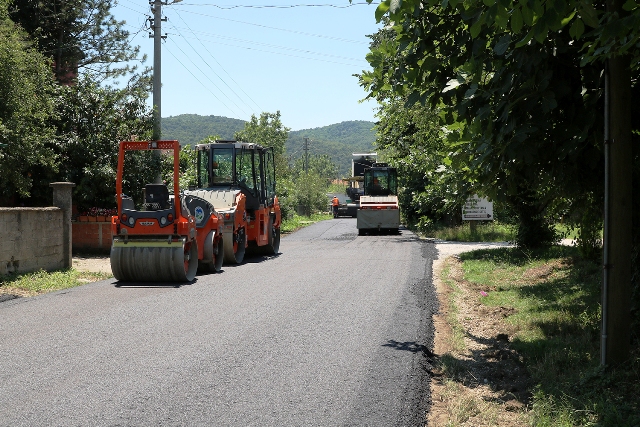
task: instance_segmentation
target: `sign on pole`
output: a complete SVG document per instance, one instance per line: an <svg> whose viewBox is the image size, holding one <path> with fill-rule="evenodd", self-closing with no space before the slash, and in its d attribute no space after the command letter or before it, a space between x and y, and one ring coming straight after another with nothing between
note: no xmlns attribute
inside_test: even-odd
<svg viewBox="0 0 640 427"><path fill-rule="evenodd" d="M468 198L462 208L462 220L472 221L477 220L493 220L493 202L491 202L485 198L481 198L476 195L472 197Z"/></svg>

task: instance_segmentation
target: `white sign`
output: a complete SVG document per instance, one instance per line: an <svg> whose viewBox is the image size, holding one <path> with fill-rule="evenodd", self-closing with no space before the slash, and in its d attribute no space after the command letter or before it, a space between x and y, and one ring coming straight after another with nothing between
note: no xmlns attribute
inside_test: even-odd
<svg viewBox="0 0 640 427"><path fill-rule="evenodd" d="M488 201L486 198L481 198L475 195L469 198L465 203L462 208L462 220L493 220L493 202Z"/></svg>

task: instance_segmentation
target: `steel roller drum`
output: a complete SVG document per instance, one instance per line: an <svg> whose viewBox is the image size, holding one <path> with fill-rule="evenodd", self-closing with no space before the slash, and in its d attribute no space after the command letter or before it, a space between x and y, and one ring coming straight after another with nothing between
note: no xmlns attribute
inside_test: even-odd
<svg viewBox="0 0 640 427"><path fill-rule="evenodd" d="M120 281L142 282L190 281L194 279L197 270L198 262L197 246L195 242L188 242L184 239L170 242L166 239L151 240L134 239L130 238L126 241L115 236L111 248L110 262L113 274L116 279Z"/></svg>

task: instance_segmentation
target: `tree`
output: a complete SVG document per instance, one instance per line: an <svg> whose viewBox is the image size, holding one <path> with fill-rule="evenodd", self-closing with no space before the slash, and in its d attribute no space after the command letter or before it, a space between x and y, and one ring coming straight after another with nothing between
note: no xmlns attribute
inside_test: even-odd
<svg viewBox="0 0 640 427"><path fill-rule="evenodd" d="M271 113L265 112L261 113L259 118L252 114L250 121L245 123L244 129L235 133L234 139L258 144L264 147L272 147L274 152L277 180L287 176L289 172L287 161L285 155L285 146L290 128L285 127L282 123L279 110L275 113Z"/></svg>
<svg viewBox="0 0 640 427"><path fill-rule="evenodd" d="M295 160L292 171L292 174L295 178L306 171L312 172L322 180L328 183L337 178L337 166L328 155L313 155L308 157L306 161L304 157L301 157Z"/></svg>
<svg viewBox="0 0 640 427"><path fill-rule="evenodd" d="M25 198L31 195L35 174L42 172L52 174L57 170L57 157L55 151L55 130L49 121L55 114L54 100L57 93L57 88L45 58L31 46L24 33L8 17L6 0L0 0L0 179L2 183L0 195L4 200L3 204L11 204L15 195Z"/></svg>
<svg viewBox="0 0 640 427"><path fill-rule="evenodd" d="M472 179L468 170L458 170L451 167L451 161L448 157L448 147L445 134L439 124L439 110L417 104L409 107L405 105L406 99L389 94L389 99L381 99L378 113L379 121L376 125L378 137L376 143L377 150L383 155L386 161L398 169L399 187L399 201L404 220L409 224L416 226L424 232L439 221L453 221L468 192L468 187Z"/></svg>
<svg viewBox="0 0 640 427"><path fill-rule="evenodd" d="M63 83L69 83L76 79L78 71L91 71L94 76L102 79L128 75L136 70L127 62L139 59L139 47L134 47L129 44L129 33L123 29L124 22L116 20L110 13L114 0L56 0L44 2L39 0L12 0L10 10L11 18L25 29L38 44L38 48L44 55L52 60L57 80Z"/></svg>
<svg viewBox="0 0 640 427"><path fill-rule="evenodd" d="M386 85L396 88L409 84L409 100L436 103L449 99L468 126L467 140L471 141L464 154L474 156L472 163L479 168L486 184L493 181L512 195L524 187L532 200L569 188L590 185L590 177L602 174L596 141L604 140L601 124L603 113L598 113L597 106L605 93L608 97L607 143L616 142L609 146L612 174L609 188L612 218L605 223L605 246L610 235L615 241L611 258L605 260L606 273L615 264L612 292L605 291L604 303L613 296L617 307L606 312L604 336L615 334L614 345L605 350L602 360L619 363L629 356L631 278L630 257L633 228L631 218L632 194L631 108L636 106L629 102L634 85L640 53L637 42L640 38L640 7L636 2L611 0L600 5L584 0L553 2L533 0L527 2L482 0L444 2L410 0L382 2L376 12L378 20L387 13L397 33L396 49L405 61L401 64L386 57L398 58L379 49L372 56L375 71L365 77L364 83L375 92ZM603 92L601 73L605 59L609 65L607 74L612 85ZM570 168L570 159L580 166L596 163L593 174ZM557 76L570 84L566 87L555 85ZM524 162L519 162L514 153L522 153ZM448 122L454 119L452 110Z"/></svg>
<svg viewBox="0 0 640 427"><path fill-rule="evenodd" d="M479 190L493 199L515 205L522 201L519 195L526 192L529 209L520 209L522 227L534 227L520 242L524 247L548 244L554 238L535 239L552 231L543 214L559 195L572 196L583 193L585 188L593 189L602 176L602 152L599 146L602 133L602 110L598 111L600 72L595 66L580 67L579 49L566 33L542 41L534 40L519 49L509 49L511 39L517 37L493 26L471 30L475 19L486 7L481 1L441 8L439 4L419 11L411 9L412 2L404 2L402 8L391 14L397 37L391 40L384 38L368 57L375 71L363 74L361 81L373 94L385 93L388 87L407 98L409 105L419 101L445 111L443 123L451 128L448 138L452 143L452 159L454 167L473 169Z"/></svg>
<svg viewBox="0 0 640 427"><path fill-rule="evenodd" d="M60 173L56 178L76 183L74 198L78 205L84 207L98 206L108 208L114 206L115 184L119 141L136 137L141 140L150 138L152 118L151 111L146 102L150 82L147 77L133 76L125 88L102 87L88 75L80 78L76 85L61 87L61 96L59 100L59 119L55 122L59 141ZM138 183L136 188L153 179L146 175L158 170L159 165L154 165L141 158L136 166L126 168L131 172L126 181Z"/></svg>

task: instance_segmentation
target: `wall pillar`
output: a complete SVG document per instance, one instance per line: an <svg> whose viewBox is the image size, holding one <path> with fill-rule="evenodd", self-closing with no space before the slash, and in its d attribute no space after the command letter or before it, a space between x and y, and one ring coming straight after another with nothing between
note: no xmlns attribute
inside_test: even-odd
<svg viewBox="0 0 640 427"><path fill-rule="evenodd" d="M62 226L63 242L63 268L72 268L72 228L71 224L72 208L72 190L75 186L75 183L67 182L55 182L49 184L53 189L53 205L63 210L63 222Z"/></svg>

